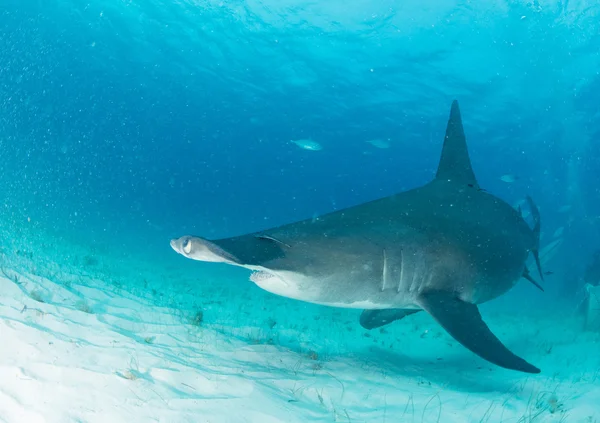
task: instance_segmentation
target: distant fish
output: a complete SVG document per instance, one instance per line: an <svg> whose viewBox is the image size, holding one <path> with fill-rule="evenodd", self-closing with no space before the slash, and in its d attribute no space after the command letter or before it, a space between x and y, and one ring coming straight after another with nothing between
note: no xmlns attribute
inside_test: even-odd
<svg viewBox="0 0 600 423"><path fill-rule="evenodd" d="M558 209L559 214L560 213L565 213L571 210L572 206L570 205L565 205Z"/></svg>
<svg viewBox="0 0 600 423"><path fill-rule="evenodd" d="M509 183L513 183L520 178L512 174L507 174L500 177L500 179L504 182Z"/></svg>
<svg viewBox="0 0 600 423"><path fill-rule="evenodd" d="M295 144L299 147L306 150L313 151L319 151L323 149L323 148L318 142L308 139L301 139L297 140L291 140L291 142Z"/></svg>
<svg viewBox="0 0 600 423"><path fill-rule="evenodd" d="M561 236L562 235L564 231L564 226L563 228L562 226L555 230L555 232L553 234L553 238L557 238Z"/></svg>
<svg viewBox="0 0 600 423"><path fill-rule="evenodd" d="M389 142L379 139L375 139L371 140L365 141L370 144L374 147L381 149L386 149L390 147L390 146Z"/></svg>

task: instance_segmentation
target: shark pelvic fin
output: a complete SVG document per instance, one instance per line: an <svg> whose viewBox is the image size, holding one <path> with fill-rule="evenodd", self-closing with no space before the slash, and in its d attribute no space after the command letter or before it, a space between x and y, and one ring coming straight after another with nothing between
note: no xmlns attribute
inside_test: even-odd
<svg viewBox="0 0 600 423"><path fill-rule="evenodd" d="M490 330L482 318L477 306L463 301L455 297L450 293L438 291L421 294L418 301L419 305L426 311L453 337L465 347L485 360L504 368L530 373L540 373L539 369L514 354L504 346L501 342Z"/></svg>
<svg viewBox="0 0 600 423"><path fill-rule="evenodd" d="M436 175L436 180L444 180L453 181L479 189L479 187L471 165L458 102L455 99L452 104L444 140L441 156Z"/></svg>
<svg viewBox="0 0 600 423"><path fill-rule="evenodd" d="M531 277L529 269L526 267L525 267L523 272L522 277L529 281L530 282L539 289L544 292L544 290L542 286Z"/></svg>
<svg viewBox="0 0 600 423"><path fill-rule="evenodd" d="M370 309L362 311L359 322L362 327L369 330L377 328L388 324L420 311L419 309Z"/></svg>

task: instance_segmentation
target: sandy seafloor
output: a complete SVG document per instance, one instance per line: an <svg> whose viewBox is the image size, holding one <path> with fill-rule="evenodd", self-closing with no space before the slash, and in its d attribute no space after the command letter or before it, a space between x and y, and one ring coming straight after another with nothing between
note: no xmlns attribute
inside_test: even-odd
<svg viewBox="0 0 600 423"><path fill-rule="evenodd" d="M504 311L483 307L481 312L492 329L508 347L543 370L539 376L503 370L476 357L453 340L424 312L375 331L364 331L358 324L359 311L319 307L266 294L247 280L247 274L181 259L165 245L165 260L105 251L78 245L49 241L37 234L4 229L0 288L0 421L13 423L224 422L353 422L385 423L402 422L600 422L600 334L583 330L580 316L568 312L543 313L535 308Z"/></svg>

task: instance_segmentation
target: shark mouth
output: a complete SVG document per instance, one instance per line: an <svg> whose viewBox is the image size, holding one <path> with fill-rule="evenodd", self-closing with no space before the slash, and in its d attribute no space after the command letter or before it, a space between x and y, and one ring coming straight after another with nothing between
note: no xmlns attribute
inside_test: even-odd
<svg viewBox="0 0 600 423"><path fill-rule="evenodd" d="M259 283L264 281L275 277L276 276L272 274L267 272L261 271L254 271L250 276L250 281L254 282L255 283Z"/></svg>

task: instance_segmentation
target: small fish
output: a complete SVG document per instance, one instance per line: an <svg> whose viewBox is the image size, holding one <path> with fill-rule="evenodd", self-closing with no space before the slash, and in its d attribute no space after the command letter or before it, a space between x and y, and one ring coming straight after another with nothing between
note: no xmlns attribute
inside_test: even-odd
<svg viewBox="0 0 600 423"><path fill-rule="evenodd" d="M375 140L371 140L365 141L370 144L374 147L381 149L386 149L390 147L390 146L389 142L379 139L373 139Z"/></svg>
<svg viewBox="0 0 600 423"><path fill-rule="evenodd" d="M313 151L319 151L323 149L323 148L318 142L308 139L301 139L297 140L291 140L291 142L295 144L299 147L306 150Z"/></svg>
<svg viewBox="0 0 600 423"><path fill-rule="evenodd" d="M500 179L504 182L509 183L513 183L519 179L518 177L512 174L507 174L500 177Z"/></svg>
<svg viewBox="0 0 600 423"><path fill-rule="evenodd" d="M565 213L571 210L572 206L570 205L565 205L558 209L559 214L560 213Z"/></svg>
<svg viewBox="0 0 600 423"><path fill-rule="evenodd" d="M544 275L551 275L555 273L552 271L546 271L545 270Z"/></svg>

